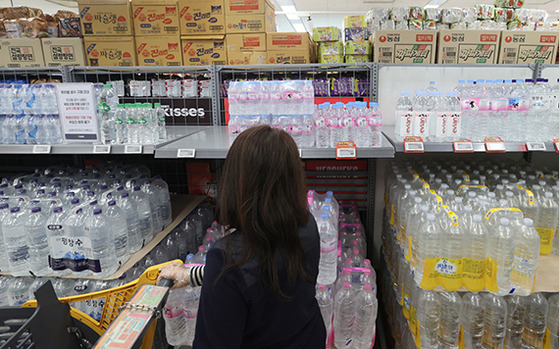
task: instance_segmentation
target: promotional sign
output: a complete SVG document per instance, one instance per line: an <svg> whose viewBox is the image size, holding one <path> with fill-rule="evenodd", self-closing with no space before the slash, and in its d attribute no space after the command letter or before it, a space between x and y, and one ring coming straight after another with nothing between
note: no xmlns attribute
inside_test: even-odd
<svg viewBox="0 0 559 349"><path fill-rule="evenodd" d="M211 101L209 98L193 99L189 99L149 97L121 97L121 103L161 103L162 108L165 113L165 121L167 126L198 125L212 125L212 115Z"/></svg>
<svg viewBox="0 0 559 349"><path fill-rule="evenodd" d="M63 141L78 142L82 141L89 142L95 142L99 140L99 133L96 114L97 107L95 102L93 84L91 83L61 83L55 85L58 104L60 122L61 122Z"/></svg>

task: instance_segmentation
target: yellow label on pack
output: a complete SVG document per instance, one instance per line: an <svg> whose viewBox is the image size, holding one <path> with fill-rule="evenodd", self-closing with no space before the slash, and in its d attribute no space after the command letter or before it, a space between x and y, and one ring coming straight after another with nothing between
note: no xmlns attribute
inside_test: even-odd
<svg viewBox="0 0 559 349"><path fill-rule="evenodd" d="M524 288L533 290L535 286L535 275L531 275L524 273L520 271L515 268L514 267L511 271L511 276L510 278L512 283L516 285L523 286Z"/></svg>
<svg viewBox="0 0 559 349"><path fill-rule="evenodd" d="M488 291L493 292L498 292L497 277L497 263L494 261L489 257L488 257L485 264L485 287Z"/></svg>
<svg viewBox="0 0 559 349"><path fill-rule="evenodd" d="M545 255L550 254L552 251L552 243L555 232L555 229L549 228L536 227L536 229L540 236L540 241L541 245L540 250L540 254Z"/></svg>
<svg viewBox="0 0 559 349"><path fill-rule="evenodd" d="M410 305L410 321L409 319L410 326L410 330L414 336L419 337L417 321L417 312L416 308Z"/></svg>
<svg viewBox="0 0 559 349"><path fill-rule="evenodd" d="M496 212L504 211L513 212L522 212L521 210L517 208L512 207L510 208L493 208L487 211L486 215L485 213L485 218L488 222L489 221L492 215Z"/></svg>
<svg viewBox="0 0 559 349"><path fill-rule="evenodd" d="M528 201L529 205L533 205L535 202L535 198L533 192L527 189L520 185L517 185L518 188L524 190L528 196Z"/></svg>
<svg viewBox="0 0 559 349"><path fill-rule="evenodd" d="M437 212L440 212L442 208L443 204L443 198L438 195L436 195L437 205Z"/></svg>
<svg viewBox="0 0 559 349"><path fill-rule="evenodd" d="M457 227L459 224L458 216L447 206L443 206L443 208L445 212L449 217L451 219L452 223L453 226Z"/></svg>
<svg viewBox="0 0 559 349"><path fill-rule="evenodd" d="M390 213L391 213L390 215L390 219L389 224L393 226L394 225L395 217L394 205L392 203Z"/></svg>
<svg viewBox="0 0 559 349"><path fill-rule="evenodd" d="M468 258L463 258L462 263L462 272L463 284L469 291L474 292L478 292L483 290L485 285L485 279L484 277L486 260L476 260Z"/></svg>
<svg viewBox="0 0 559 349"><path fill-rule="evenodd" d="M462 281L462 259L432 258L426 258L424 264L423 277L420 284L420 287L430 290L434 289L439 285L440 285L447 290L452 291L456 291L461 287Z"/></svg>
<svg viewBox="0 0 559 349"><path fill-rule="evenodd" d="M411 236L408 236L408 245L406 253L406 259L409 263L411 260L411 252L412 240Z"/></svg>
<svg viewBox="0 0 559 349"><path fill-rule="evenodd" d="M430 189L430 187L428 183L425 182L423 183L424 187L424 194L427 195L429 193Z"/></svg>
<svg viewBox="0 0 559 349"><path fill-rule="evenodd" d="M465 349L464 335L464 331L462 325L460 326L459 339L459 349Z"/></svg>
<svg viewBox="0 0 559 349"><path fill-rule="evenodd" d="M546 328L546 329L543 340L543 349L552 349L551 344L551 337L550 330Z"/></svg>
<svg viewBox="0 0 559 349"><path fill-rule="evenodd" d="M411 299L409 295L407 293L403 292L402 293L402 304L403 314L405 318L409 320L410 318L410 313Z"/></svg>
<svg viewBox="0 0 559 349"><path fill-rule="evenodd" d="M417 321L416 328L416 332L415 341L416 347L417 349L421 349L421 334L419 321Z"/></svg>

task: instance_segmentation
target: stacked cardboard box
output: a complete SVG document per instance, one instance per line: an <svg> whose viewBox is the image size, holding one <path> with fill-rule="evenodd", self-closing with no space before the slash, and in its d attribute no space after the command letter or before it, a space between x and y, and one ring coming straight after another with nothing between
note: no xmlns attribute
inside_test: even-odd
<svg viewBox="0 0 559 349"><path fill-rule="evenodd" d="M178 5L176 0L132 0L132 9L134 25L137 60L140 66L179 66L183 64L179 29L179 14Z"/></svg>
<svg viewBox="0 0 559 349"><path fill-rule="evenodd" d="M279 33L267 33L267 50L268 48L267 61L268 64L307 64L315 61L316 47L312 41L308 33L286 32Z"/></svg>
<svg viewBox="0 0 559 349"><path fill-rule="evenodd" d="M554 64L557 55L559 36L559 32L539 31L502 31L501 35L499 59L499 64L528 64L533 63Z"/></svg>
<svg viewBox="0 0 559 349"><path fill-rule="evenodd" d="M477 30L439 30L438 46L437 63L442 64L496 64L499 51L499 46L501 31Z"/></svg>
<svg viewBox="0 0 559 349"><path fill-rule="evenodd" d="M433 64L435 61L437 38L437 31L408 31L376 30L370 39L372 41L373 49L374 62L387 63Z"/></svg>
<svg viewBox="0 0 559 349"><path fill-rule="evenodd" d="M344 46L340 29L336 27L318 27L313 29L313 40L319 44L318 49L319 54L318 59L319 63L343 63Z"/></svg>
<svg viewBox="0 0 559 349"><path fill-rule="evenodd" d="M45 63L40 39L19 38L15 39L4 39L0 40L0 67L14 68L19 67L39 67L44 66Z"/></svg>
<svg viewBox="0 0 559 349"><path fill-rule="evenodd" d="M370 61L371 46L368 40L368 32L366 18L365 16L346 16L344 19L344 58L346 63L364 63Z"/></svg>
<svg viewBox="0 0 559 349"><path fill-rule="evenodd" d="M134 30L131 13L131 6L129 0L79 0L78 3L80 14L82 30L84 37L84 44L87 61L88 66L136 66L137 63L135 51Z"/></svg>

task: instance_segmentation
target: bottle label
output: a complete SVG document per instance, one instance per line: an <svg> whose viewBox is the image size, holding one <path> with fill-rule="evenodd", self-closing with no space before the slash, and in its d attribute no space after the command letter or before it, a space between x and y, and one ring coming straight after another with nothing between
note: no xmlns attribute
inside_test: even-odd
<svg viewBox="0 0 559 349"><path fill-rule="evenodd" d="M120 118L115 118L115 124L117 125L121 125L123 124L123 120Z"/></svg>
<svg viewBox="0 0 559 349"><path fill-rule="evenodd" d="M509 100L504 98L498 98L500 99L493 100L491 103L491 110L494 111L504 111L508 109Z"/></svg>
<svg viewBox="0 0 559 349"><path fill-rule="evenodd" d="M100 102L98 105L98 112L101 113L106 113L110 111L110 106L105 102Z"/></svg>
<svg viewBox="0 0 559 349"><path fill-rule="evenodd" d="M443 206L443 201L442 197L441 197L438 195L436 195L437 205L437 212L440 212Z"/></svg>
<svg viewBox="0 0 559 349"><path fill-rule="evenodd" d="M470 101L470 99L461 99L461 109L464 110L468 110L472 109Z"/></svg>
<svg viewBox="0 0 559 349"><path fill-rule="evenodd" d="M536 229L540 236L540 241L541 245L540 250L540 254L545 255L550 254L552 251L552 243L555 232L555 229L550 228L536 227Z"/></svg>
<svg viewBox="0 0 559 349"><path fill-rule="evenodd" d="M406 259L409 263L411 260L411 256L412 248L411 250L412 242L412 237L410 236L408 236L408 244L406 254Z"/></svg>
<svg viewBox="0 0 559 349"><path fill-rule="evenodd" d="M459 223L458 220L458 216L451 210L449 206L444 205L443 207L443 211L447 214L451 221L453 226L457 227Z"/></svg>
<svg viewBox="0 0 559 349"><path fill-rule="evenodd" d="M412 334L416 336L415 340L417 345L418 341L420 343L420 339L419 328L417 318L417 310L414 306L410 306L410 330ZM418 348L422 348L421 347L420 345L416 347Z"/></svg>
<svg viewBox="0 0 559 349"><path fill-rule="evenodd" d="M485 282L484 277L486 260L476 260L468 258L463 258L462 262L463 284L470 292L478 292L483 290Z"/></svg>
<svg viewBox="0 0 559 349"><path fill-rule="evenodd" d="M436 119L436 137L438 138L445 137L449 132L449 117L450 113L438 113Z"/></svg>
<svg viewBox="0 0 559 349"><path fill-rule="evenodd" d="M143 125L147 124L147 120L144 118L142 117L138 119L138 124Z"/></svg>
<svg viewBox="0 0 559 349"><path fill-rule="evenodd" d="M454 112L449 114L450 119L449 132L453 137L460 137L461 133L461 118L462 114L459 112Z"/></svg>
<svg viewBox="0 0 559 349"><path fill-rule="evenodd" d="M337 240L335 239L333 239L329 241L321 241L321 253L323 254L327 254L337 250Z"/></svg>
<svg viewBox="0 0 559 349"><path fill-rule="evenodd" d="M430 112L416 112L414 115L413 131L413 135L418 136L427 136L429 132L429 128Z"/></svg>
<svg viewBox="0 0 559 349"><path fill-rule="evenodd" d="M487 99L479 99L479 103L478 108L480 111L487 111L491 109L491 100Z"/></svg>
<svg viewBox="0 0 559 349"><path fill-rule="evenodd" d="M485 287L488 291L493 292L497 292L499 291L497 283L497 264L492 258L488 257L486 260L485 267Z"/></svg>
<svg viewBox="0 0 559 349"><path fill-rule="evenodd" d="M451 259L438 257L440 258L425 258L423 276L419 287L429 290L435 289L439 285L450 291L456 291L462 286L462 259Z"/></svg>
<svg viewBox="0 0 559 349"><path fill-rule="evenodd" d="M414 114L410 112L406 113L401 113L399 114L400 120L400 126L399 135L400 137L411 136L413 135L413 124Z"/></svg>
<svg viewBox="0 0 559 349"><path fill-rule="evenodd" d="M402 294L401 304L404 317L408 320L410 319L410 303L411 305L410 297L407 293L403 291Z"/></svg>
<svg viewBox="0 0 559 349"><path fill-rule="evenodd" d="M134 119L132 118L127 118L126 123L129 125L134 125L136 123Z"/></svg>
<svg viewBox="0 0 559 349"><path fill-rule="evenodd" d="M54 236L49 239L49 244L54 252L53 255L49 255L49 264L53 270L62 270L69 269L73 271L78 272L90 269L90 261L87 257L92 255L92 247L91 240L86 237L76 237L65 235L60 236ZM57 230L55 225L49 225L48 230ZM95 262L91 262L91 263L94 268L95 270Z"/></svg>
<svg viewBox="0 0 559 349"><path fill-rule="evenodd" d="M394 205L392 204L391 203L390 218L389 222L391 226L393 226L395 221L395 214Z"/></svg>

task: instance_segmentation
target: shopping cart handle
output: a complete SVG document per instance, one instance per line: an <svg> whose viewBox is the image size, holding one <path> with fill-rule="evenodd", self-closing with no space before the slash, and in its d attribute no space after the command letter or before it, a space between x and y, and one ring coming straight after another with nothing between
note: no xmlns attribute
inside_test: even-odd
<svg viewBox="0 0 559 349"><path fill-rule="evenodd" d="M158 286L167 287L169 288L173 286L175 280L167 278L163 278L158 284Z"/></svg>

